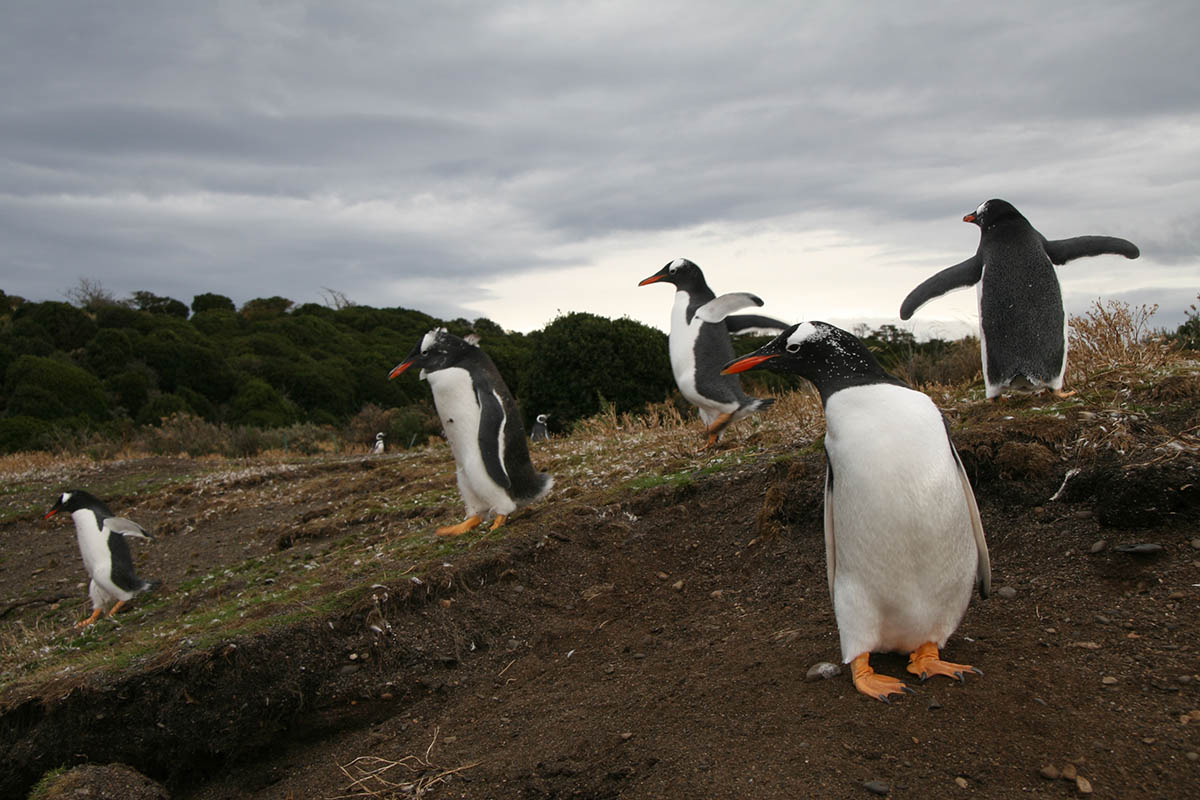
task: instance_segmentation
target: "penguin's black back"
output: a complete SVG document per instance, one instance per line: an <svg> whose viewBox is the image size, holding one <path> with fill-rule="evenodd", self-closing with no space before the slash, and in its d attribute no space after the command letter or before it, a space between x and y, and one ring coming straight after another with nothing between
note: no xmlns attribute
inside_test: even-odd
<svg viewBox="0 0 1200 800"><path fill-rule="evenodd" d="M1045 251L1044 238L1018 213L982 233L978 253L983 266L980 306L981 327L987 359L986 368L990 384L1004 384L1021 375L1047 383L1061 371L1065 347L1064 328L1065 318L1061 290L1054 267Z"/></svg>
<svg viewBox="0 0 1200 800"><path fill-rule="evenodd" d="M504 469L511 484L509 494L516 501L531 500L541 495L550 479L548 474L538 473L532 465L525 432L515 400L491 358L480 349L476 348L457 364L468 371L477 395L494 392L499 396L505 420L503 434L504 449L503 458ZM487 432L500 424L500 420L487 421L481 417L478 445L484 453L495 452L497 441ZM486 416L488 407L485 403L480 412Z"/></svg>

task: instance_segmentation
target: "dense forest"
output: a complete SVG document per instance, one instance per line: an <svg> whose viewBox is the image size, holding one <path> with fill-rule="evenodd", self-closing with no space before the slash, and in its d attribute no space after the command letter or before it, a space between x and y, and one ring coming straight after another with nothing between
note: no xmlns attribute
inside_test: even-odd
<svg viewBox="0 0 1200 800"><path fill-rule="evenodd" d="M320 427L349 441L374 439L374 430L385 430L393 447L417 445L439 430L428 388L411 377L388 381L388 372L431 327L442 325L457 335L476 333L517 397L527 423L538 413L550 413L552 431L565 431L573 422L611 406L618 414L677 397L669 365L666 334L627 318L613 320L586 313L566 313L530 334L505 331L487 318L439 320L412 309L357 306L333 291L327 304L295 304L280 296L249 300L239 309L229 297L210 293L196 295L190 304L141 290L120 301L86 279L61 302L29 302L0 292L0 452L55 448L90 438L128 439L135 431L184 417L224 426L262 431L300 425ZM946 382L968 378L979 363L974 340L916 342L908 332L887 324L876 331L858 330L886 366L909 377ZM766 393L789 387L788 379L764 373L748 391ZM765 340L747 337L734 343L739 353L758 347Z"/></svg>

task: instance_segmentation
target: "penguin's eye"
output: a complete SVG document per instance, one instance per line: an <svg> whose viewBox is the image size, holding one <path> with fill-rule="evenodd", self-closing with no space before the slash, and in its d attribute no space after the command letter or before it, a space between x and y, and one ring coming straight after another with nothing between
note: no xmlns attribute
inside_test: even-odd
<svg viewBox="0 0 1200 800"><path fill-rule="evenodd" d="M797 353L801 348L800 344L796 343L787 343L785 349L790 353Z"/></svg>

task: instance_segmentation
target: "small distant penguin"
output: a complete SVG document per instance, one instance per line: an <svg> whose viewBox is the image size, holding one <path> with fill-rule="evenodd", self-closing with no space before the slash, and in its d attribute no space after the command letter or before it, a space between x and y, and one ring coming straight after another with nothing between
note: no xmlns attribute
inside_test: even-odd
<svg viewBox="0 0 1200 800"><path fill-rule="evenodd" d="M747 333L774 334L788 327L786 323L759 315L733 315L732 312L751 306L762 306L764 301L750 293L730 293L717 297L707 284L700 268L688 259L678 258L664 266L659 272L639 282L639 286L660 282L672 283L677 289L672 313L669 340L670 359L676 383L682 395L697 407L706 427L707 441L704 449L712 448L728 425L752 413L766 409L774 402L774 398L753 398L745 394L737 377L721 375L720 368L734 356L730 333Z"/></svg>
<svg viewBox="0 0 1200 800"><path fill-rule="evenodd" d="M904 300L899 315L907 321L921 305L950 291L977 284L983 371L988 399L995 399L1007 388L1035 391L1048 388L1061 398L1074 393L1062 391L1067 355L1067 322L1055 266L1083 257L1117 253L1133 260L1140 255L1138 247L1126 239L1104 236L1085 236L1047 241L1012 204L1000 199L990 199L962 218L981 227L981 237L977 251L971 258L935 274L915 288Z"/></svg>
<svg viewBox="0 0 1200 800"><path fill-rule="evenodd" d="M385 449L384 439L385 435L383 432L379 432L376 436L375 442L372 449L372 454L378 455L384 453Z"/></svg>
<svg viewBox="0 0 1200 800"><path fill-rule="evenodd" d="M63 493L55 504L42 518L47 519L61 511L70 512L76 528L78 544L85 567L91 579L89 593L93 606L92 616L77 623L76 628L85 628L98 620L107 604L115 603L107 613L110 618L137 594L151 588L151 584L136 576L126 537L150 540L145 530L138 524L128 519L115 516L104 503L86 491L73 489Z"/></svg>
<svg viewBox="0 0 1200 800"><path fill-rule="evenodd" d="M456 462L457 481L469 517L459 525L438 528L438 535L460 535L478 526L489 512L496 514L491 530L499 528L515 510L543 498L553 486L553 477L536 471L532 465L520 414L515 401L491 359L473 342L453 335L441 328L429 331L388 377L395 378L413 366L420 368L420 378L429 382L439 416Z"/></svg>
<svg viewBox="0 0 1200 800"><path fill-rule="evenodd" d="M944 675L960 679L975 667L941 661L939 652L964 615L977 582L983 597L990 595L990 562L982 525L971 486L950 437L945 419L930 398L885 372L864 344L848 332L822 322L807 322L792 326L766 346L725 366L726 374L761 368L797 373L812 382L820 393L827 422L825 445L827 460L824 512L827 578L839 631L843 663L851 664L853 683L860 692L885 701L889 695L912 690L897 679L876 674L869 665L869 654L882 651L910 652L908 671L919 676Z"/></svg>
<svg viewBox="0 0 1200 800"><path fill-rule="evenodd" d="M549 414L538 414L530 436L531 440L535 442L548 440L549 436L547 426Z"/></svg>

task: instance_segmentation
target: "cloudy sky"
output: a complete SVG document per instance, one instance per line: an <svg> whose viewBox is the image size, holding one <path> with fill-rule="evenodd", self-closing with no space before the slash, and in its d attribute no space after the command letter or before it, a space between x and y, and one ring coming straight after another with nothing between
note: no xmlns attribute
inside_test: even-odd
<svg viewBox="0 0 1200 800"><path fill-rule="evenodd" d="M1009 199L1050 239L1090 233L1125 236L1142 247L1139 261L1108 255L1059 268L1069 310L1082 311L1097 297L1160 304L1159 324L1176 326L1200 289L1200 6L1194 0L1036 3L664 2L255 2L169 3L105 0L8 0L0 27L0 290L35 300L60 299L84 277L122 297L141 289L189 302L199 292L320 302L330 288L361 304L415 308L443 317L488 317L507 328L529 331L570 310L668 325L670 290L636 283L679 255L701 265L715 291L755 291L778 318L894 321L904 295L927 276L974 253L979 230L960 218L990 196ZM913 322L919 336L976 325L974 291L961 291L924 306Z"/></svg>

